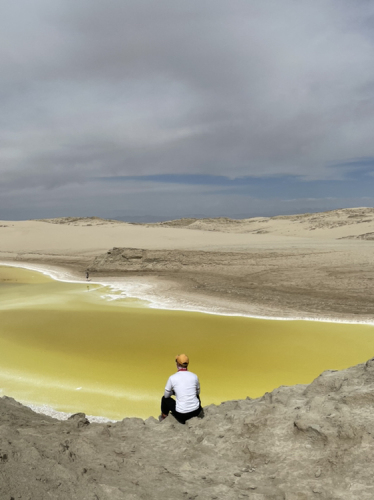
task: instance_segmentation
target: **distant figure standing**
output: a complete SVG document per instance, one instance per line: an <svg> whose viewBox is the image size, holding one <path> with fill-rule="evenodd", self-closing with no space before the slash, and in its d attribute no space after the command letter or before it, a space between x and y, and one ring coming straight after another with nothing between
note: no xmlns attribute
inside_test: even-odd
<svg viewBox="0 0 374 500"><path fill-rule="evenodd" d="M202 411L199 395L200 393L200 384L197 375L188 371L189 358L184 354L179 354L175 359L178 372L169 377L165 389L164 395L161 401L161 412L160 421L164 420L170 412L179 422L183 424L191 418L199 416ZM176 400L170 397L174 394L176 396Z"/></svg>
<svg viewBox="0 0 374 500"><path fill-rule="evenodd" d="M89 270L86 270L86 280L90 279L89 278Z"/></svg>

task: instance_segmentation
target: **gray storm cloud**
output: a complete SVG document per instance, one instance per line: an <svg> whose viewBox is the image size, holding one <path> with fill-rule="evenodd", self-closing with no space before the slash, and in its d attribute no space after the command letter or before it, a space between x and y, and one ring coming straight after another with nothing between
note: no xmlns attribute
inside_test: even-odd
<svg viewBox="0 0 374 500"><path fill-rule="evenodd" d="M374 155L373 137L374 125L373 101L374 87L374 3L365 1L321 0L297 2L293 0L215 0L182 2L167 0L111 0L62 0L54 2L19 0L15 2L3 2L1 22L0 165L3 189L55 187L101 177L192 173L233 177L267 175L300 175L308 179L330 179L341 175L329 165Z"/></svg>

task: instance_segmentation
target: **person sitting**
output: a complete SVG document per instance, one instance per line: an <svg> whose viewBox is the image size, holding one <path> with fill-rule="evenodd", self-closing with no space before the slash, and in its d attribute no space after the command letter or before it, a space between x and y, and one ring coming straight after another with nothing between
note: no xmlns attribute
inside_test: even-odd
<svg viewBox="0 0 374 500"><path fill-rule="evenodd" d="M184 354L179 354L175 359L178 372L170 376L167 382L164 395L161 401L161 412L160 421L166 418L170 412L180 423L184 424L188 420L199 415L202 411L200 399L200 384L197 375L188 371L189 357ZM174 393L176 400L171 397Z"/></svg>

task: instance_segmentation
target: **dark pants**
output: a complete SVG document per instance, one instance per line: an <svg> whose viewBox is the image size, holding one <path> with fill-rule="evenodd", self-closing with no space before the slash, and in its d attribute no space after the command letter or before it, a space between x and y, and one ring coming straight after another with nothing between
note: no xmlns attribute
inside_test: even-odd
<svg viewBox="0 0 374 500"><path fill-rule="evenodd" d="M185 424L186 421L190 419L199 415L202 410L201 403L197 409L191 412L185 413L181 413L176 411L176 403L175 399L171 398L172 397L166 398L163 396L161 400L161 412L165 415L169 415L169 411L181 424ZM200 398L198 398L198 399L200 403Z"/></svg>

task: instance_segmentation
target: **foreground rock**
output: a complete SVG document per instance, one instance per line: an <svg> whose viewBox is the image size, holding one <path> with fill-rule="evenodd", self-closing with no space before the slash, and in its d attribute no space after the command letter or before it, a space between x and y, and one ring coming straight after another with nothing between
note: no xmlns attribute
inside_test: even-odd
<svg viewBox="0 0 374 500"><path fill-rule="evenodd" d="M134 418L111 424L89 423L84 414L77 414L65 422L35 413L10 398L0 397L0 500L23 499L125 500L138 499L207 499L300 500L316 498L329 500L374 498L374 483L372 467L374 456L374 358L368 362L340 372L326 371L308 386L281 387L259 399L227 402L220 405L205 407L205 419L193 419L183 427L170 416L162 424L151 418L145 421Z"/></svg>

